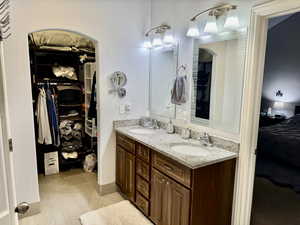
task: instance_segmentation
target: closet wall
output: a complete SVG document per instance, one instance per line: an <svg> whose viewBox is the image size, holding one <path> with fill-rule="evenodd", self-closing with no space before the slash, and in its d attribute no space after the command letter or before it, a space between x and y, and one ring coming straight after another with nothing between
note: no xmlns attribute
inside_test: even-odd
<svg viewBox="0 0 300 225"><path fill-rule="evenodd" d="M102 185L114 182L115 178L114 164L115 160L115 142L112 121L116 119L137 118L146 114L148 86L148 52L139 47L143 40L143 32L147 26L148 0L131 0L127 1L115 0L92 0L88 1L78 0L54 0L50 1L28 0L11 1L12 36L6 43L4 51L6 64L6 81L8 92L9 109L11 128L11 135L14 141L14 157L17 198L18 202L26 201L31 203L39 202L39 196L35 150L35 139L34 135L32 101L29 60L28 41L28 33L44 29L62 29L74 31L88 36L97 41L97 68L99 72L100 108L100 121L101 139L98 148L99 172L98 183ZM123 71L128 75L127 97L121 100L115 95L107 94L111 88L109 80L109 75L118 70ZM119 115L119 104L127 102L132 104L131 114Z"/></svg>

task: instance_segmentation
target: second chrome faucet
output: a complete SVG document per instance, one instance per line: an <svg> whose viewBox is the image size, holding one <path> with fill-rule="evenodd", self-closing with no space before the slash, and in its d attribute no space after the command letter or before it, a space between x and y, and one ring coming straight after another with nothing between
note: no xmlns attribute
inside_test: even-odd
<svg viewBox="0 0 300 225"><path fill-rule="evenodd" d="M203 136L201 136L198 138L197 138L203 145L211 147L212 145L213 147L213 144L211 138L207 132L204 132Z"/></svg>

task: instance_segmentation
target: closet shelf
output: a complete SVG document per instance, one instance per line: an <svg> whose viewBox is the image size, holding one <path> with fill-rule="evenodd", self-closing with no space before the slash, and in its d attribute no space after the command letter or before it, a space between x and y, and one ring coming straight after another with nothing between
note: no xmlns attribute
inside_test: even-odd
<svg viewBox="0 0 300 225"><path fill-rule="evenodd" d="M59 106L64 107L80 107L83 105L81 104L59 104Z"/></svg>
<svg viewBox="0 0 300 225"><path fill-rule="evenodd" d="M59 116L60 118L60 120L68 120L77 121L81 121L84 119L82 117L78 116Z"/></svg>

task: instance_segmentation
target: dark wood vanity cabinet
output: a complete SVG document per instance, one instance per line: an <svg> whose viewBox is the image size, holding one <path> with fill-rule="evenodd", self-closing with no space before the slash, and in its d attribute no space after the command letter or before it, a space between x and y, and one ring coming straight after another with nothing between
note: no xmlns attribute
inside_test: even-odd
<svg viewBox="0 0 300 225"><path fill-rule="evenodd" d="M116 149L116 184L120 189L122 191L124 190L124 186L125 182L124 183L125 175L124 176L125 169L124 171L125 165L125 149L124 151L121 147L117 146Z"/></svg>
<svg viewBox="0 0 300 225"><path fill-rule="evenodd" d="M118 186L121 192L131 201L135 201L135 154L133 154L134 150L130 149L130 150L127 149L133 147L130 145L125 145L128 147L123 148L122 144L124 139L123 140L123 136L121 140L117 138L118 142L116 150L116 183ZM126 142L126 144L130 143L131 142Z"/></svg>
<svg viewBox="0 0 300 225"><path fill-rule="evenodd" d="M117 138L116 165L116 183L123 194L130 201L153 222L157 225L230 225L231 221L233 194L235 171L235 159L225 161L193 170L135 141L118 133Z"/></svg>
<svg viewBox="0 0 300 225"><path fill-rule="evenodd" d="M189 218L190 190L177 183L160 172L155 169L152 169L151 202L151 210L150 217L153 222L158 225L182 225L189 224Z"/></svg>

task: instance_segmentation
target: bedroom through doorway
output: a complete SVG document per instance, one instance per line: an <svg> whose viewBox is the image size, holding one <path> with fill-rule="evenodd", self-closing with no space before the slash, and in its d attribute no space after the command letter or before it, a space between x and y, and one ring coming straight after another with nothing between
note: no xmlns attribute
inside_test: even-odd
<svg viewBox="0 0 300 225"><path fill-rule="evenodd" d="M299 29L294 29L300 25L300 13L292 14L273 18L269 20L265 67L261 103L260 120L258 134L257 151L251 225L295 225L300 224L300 153L299 149L300 143L300 66L299 62L300 54L300 33Z"/></svg>

